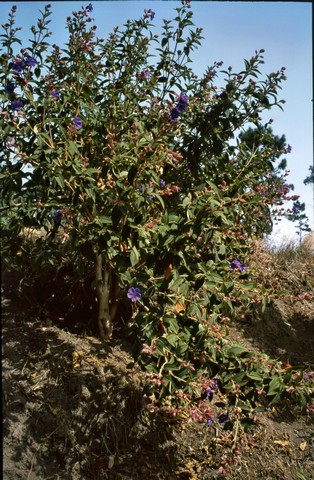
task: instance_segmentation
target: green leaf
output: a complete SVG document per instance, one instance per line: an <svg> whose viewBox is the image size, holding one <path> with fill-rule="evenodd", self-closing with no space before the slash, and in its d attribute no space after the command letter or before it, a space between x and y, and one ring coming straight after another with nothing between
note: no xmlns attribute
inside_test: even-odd
<svg viewBox="0 0 314 480"><path fill-rule="evenodd" d="M254 380L254 381L258 381L262 382L263 380L263 378L259 373L255 372L251 371L253 372L250 372L246 374L248 378Z"/></svg>
<svg viewBox="0 0 314 480"><path fill-rule="evenodd" d="M268 389L267 396L271 396L276 395L279 393L281 393L284 387L281 377L278 375L274 375L270 382Z"/></svg>
<svg viewBox="0 0 314 480"><path fill-rule="evenodd" d="M242 345L238 344L234 344L232 347L227 349L227 352L229 356L237 356L242 354L245 352L247 352L247 348Z"/></svg>
<svg viewBox="0 0 314 480"><path fill-rule="evenodd" d="M139 262L140 256L139 252L138 251L134 245L131 251L130 256L131 265L134 266Z"/></svg>
<svg viewBox="0 0 314 480"><path fill-rule="evenodd" d="M167 340L170 344L171 345L174 347L175 347L177 343L179 338L177 334L172 333L168 335L167 336L166 338Z"/></svg>

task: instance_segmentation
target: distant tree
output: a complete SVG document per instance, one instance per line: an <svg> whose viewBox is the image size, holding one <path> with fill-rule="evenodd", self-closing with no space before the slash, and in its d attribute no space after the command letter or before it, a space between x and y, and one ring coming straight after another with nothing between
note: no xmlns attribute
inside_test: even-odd
<svg viewBox="0 0 314 480"><path fill-rule="evenodd" d="M312 166L309 167L310 173L304 180L304 183L305 185L312 184L314 185L314 167Z"/></svg>
<svg viewBox="0 0 314 480"><path fill-rule="evenodd" d="M279 158L284 154L291 153L291 146L286 144L286 139L285 135L275 135L270 125L267 124L263 125L259 125L255 128L250 127L239 134L239 139L243 148L246 150L248 158L256 152L260 152L260 158L265 170L261 169L261 175L259 179L260 185L256 187L263 196L267 197L271 196L273 204L279 205L276 201L280 196L282 200L296 199L299 197L289 197L289 192L294 189L294 184L286 184L286 178L288 174L286 170L287 166L287 162L286 158ZM270 233L272 229L272 220L279 220L278 216L279 210L270 210L266 202L260 220L261 226L265 229L265 233ZM266 171L272 173L267 175L267 180L265 175Z"/></svg>
<svg viewBox="0 0 314 480"><path fill-rule="evenodd" d="M291 221L296 223L295 227L299 236L299 241L301 245L302 237L302 233L305 232L310 232L311 230L308 223L308 218L306 214L305 213L305 203L302 203L298 200L293 203L292 209L288 212L287 218Z"/></svg>

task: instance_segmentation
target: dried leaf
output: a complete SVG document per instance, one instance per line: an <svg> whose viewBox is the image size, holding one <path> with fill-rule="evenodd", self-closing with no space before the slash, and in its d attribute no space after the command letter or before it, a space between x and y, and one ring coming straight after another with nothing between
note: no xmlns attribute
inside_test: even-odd
<svg viewBox="0 0 314 480"><path fill-rule="evenodd" d="M170 265L165 269L164 275L167 280L168 280L172 272L172 264L168 264Z"/></svg>
<svg viewBox="0 0 314 480"><path fill-rule="evenodd" d="M109 455L108 465L108 469L112 469L113 465L114 467L115 459L115 455L111 455L110 457Z"/></svg>
<svg viewBox="0 0 314 480"><path fill-rule="evenodd" d="M180 303L182 302L177 302L175 306L176 312L179 313L180 313L180 312L185 310L185 308L184 304Z"/></svg>
<svg viewBox="0 0 314 480"><path fill-rule="evenodd" d="M289 369L293 368L291 364L288 363L283 366L283 367L285 370L289 370Z"/></svg>
<svg viewBox="0 0 314 480"><path fill-rule="evenodd" d="M302 442L299 446L299 448L302 452L303 451L305 450L307 446L307 442L306 441Z"/></svg>
<svg viewBox="0 0 314 480"><path fill-rule="evenodd" d="M127 251L127 247L124 245L126 244L120 243L120 249L122 252L126 252Z"/></svg>
<svg viewBox="0 0 314 480"><path fill-rule="evenodd" d="M285 440L275 440L274 443L281 446L282 447L287 449L288 450L292 450L292 448L289 441Z"/></svg>

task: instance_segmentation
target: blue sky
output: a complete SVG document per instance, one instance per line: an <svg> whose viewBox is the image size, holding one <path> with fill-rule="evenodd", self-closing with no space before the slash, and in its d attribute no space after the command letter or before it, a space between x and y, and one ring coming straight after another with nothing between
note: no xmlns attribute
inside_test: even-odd
<svg viewBox="0 0 314 480"><path fill-rule="evenodd" d="M266 74L286 66L287 81L283 85L281 97L286 100L283 113L279 108L271 111L268 118L274 118L273 129L277 135L285 134L287 141L292 147L292 153L287 155L288 167L290 171L289 182L295 184L295 193L300 195L300 201L305 202L311 228L314 229L313 218L313 190L311 186L305 186L302 181L309 173L309 166L313 164L313 104L312 25L312 4L305 2L250 2L200 1L192 0L191 5L194 15L193 20L196 26L202 27L204 39L201 47L193 56L193 70L198 74L202 74L215 60L224 62L224 68L231 65L235 71L243 69L243 59L249 59L255 51L264 48L265 64L261 71ZM99 1L92 2L94 8L92 15L96 23L98 36L105 37L111 32L114 26L120 26L129 18L137 18L142 15L144 9L151 8L157 13L153 22L156 34L160 29L163 18L172 19L175 15L175 8L181 5L180 0L172 1L149 0L143 1ZM36 22L38 10L48 3L52 5L52 16L51 29L54 35L53 42L60 44L66 41L65 21L67 16L89 2L77 1L42 2L38 1L26 2L0 2L1 24L5 21L12 5L17 5L17 17L16 25L23 27L22 34L25 41L29 36L29 28ZM274 229L276 235L291 236L295 230L291 222L283 222Z"/></svg>

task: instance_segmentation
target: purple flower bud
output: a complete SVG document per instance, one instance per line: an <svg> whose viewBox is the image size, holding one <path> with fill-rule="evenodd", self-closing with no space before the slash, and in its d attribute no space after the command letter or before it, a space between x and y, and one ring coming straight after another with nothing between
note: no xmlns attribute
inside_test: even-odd
<svg viewBox="0 0 314 480"><path fill-rule="evenodd" d="M218 380L216 379L212 379L213 385L214 390L218 390Z"/></svg>
<svg viewBox="0 0 314 480"><path fill-rule="evenodd" d="M31 67L32 67L36 66L38 62L37 61L34 57L27 57L25 60L25 65Z"/></svg>
<svg viewBox="0 0 314 480"><path fill-rule="evenodd" d="M242 263L239 267L240 272L242 273L247 269L247 265L244 263Z"/></svg>
<svg viewBox="0 0 314 480"><path fill-rule="evenodd" d="M225 423L229 418L229 415L226 413L220 415L218 420L220 424L221 423Z"/></svg>
<svg viewBox="0 0 314 480"><path fill-rule="evenodd" d="M180 114L180 113L177 108L176 106L175 108L173 108L170 112L170 120L173 122L177 120Z"/></svg>
<svg viewBox="0 0 314 480"><path fill-rule="evenodd" d="M18 100L14 100L11 104L11 110L16 111L18 111L22 109L23 108L23 104L22 102Z"/></svg>
<svg viewBox="0 0 314 480"><path fill-rule="evenodd" d="M180 114L186 111L188 107L189 102L189 98L188 97L185 93L181 93L178 101L176 109L177 108Z"/></svg>
<svg viewBox="0 0 314 480"><path fill-rule="evenodd" d="M53 217L54 222L58 225L60 225L61 221L62 215L61 211L58 209L59 210L54 210Z"/></svg>
<svg viewBox="0 0 314 480"><path fill-rule="evenodd" d="M148 18L152 21L153 20L155 16L155 12L151 9L147 10L149 11L145 10L144 11L144 18Z"/></svg>
<svg viewBox="0 0 314 480"><path fill-rule="evenodd" d="M160 181L160 187L163 188L165 187L166 183L162 178Z"/></svg>
<svg viewBox="0 0 314 480"><path fill-rule="evenodd" d="M49 95L51 99L52 98L57 100L58 98L59 100L60 95L59 91L56 89L55 89L51 91Z"/></svg>
<svg viewBox="0 0 314 480"><path fill-rule="evenodd" d="M14 72L19 74L23 72L26 66L25 62L23 61L17 61L13 64L12 69Z"/></svg>
<svg viewBox="0 0 314 480"><path fill-rule="evenodd" d="M93 11L93 7L91 3L88 5L87 4L86 11L88 12L92 12Z"/></svg>
<svg viewBox="0 0 314 480"><path fill-rule="evenodd" d="M15 88L15 84L12 82L7 82L5 89L5 93L10 94L12 94L13 93Z"/></svg>
<svg viewBox="0 0 314 480"><path fill-rule="evenodd" d="M82 128L83 124L83 122L81 118L79 117L74 117L72 121L73 125L75 129L79 129Z"/></svg>

